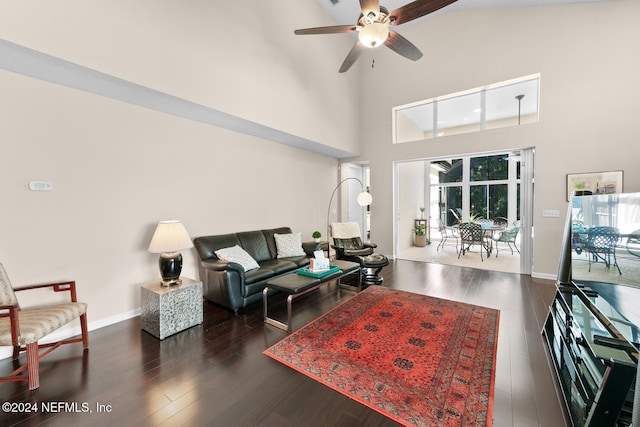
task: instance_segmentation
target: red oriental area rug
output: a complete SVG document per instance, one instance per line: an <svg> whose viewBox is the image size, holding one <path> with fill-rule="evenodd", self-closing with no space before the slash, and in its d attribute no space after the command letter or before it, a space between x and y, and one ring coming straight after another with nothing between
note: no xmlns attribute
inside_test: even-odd
<svg viewBox="0 0 640 427"><path fill-rule="evenodd" d="M492 418L496 351L499 314L498 310L395 290L379 286L372 286L266 350L265 354L371 408L396 421L409 426L491 426Z"/></svg>

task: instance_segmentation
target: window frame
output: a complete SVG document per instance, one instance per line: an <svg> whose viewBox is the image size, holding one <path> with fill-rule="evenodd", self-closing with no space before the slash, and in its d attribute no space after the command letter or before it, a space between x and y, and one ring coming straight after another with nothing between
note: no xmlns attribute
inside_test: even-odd
<svg viewBox="0 0 640 427"><path fill-rule="evenodd" d="M522 100L518 100L517 114L503 117L504 123L500 124L499 119L487 121L487 92L508 88L510 86L524 85L532 81L536 81L536 100L528 102L535 102L534 113L526 115L526 123L535 123L539 122L540 86L541 74L537 73L489 85L398 106L392 108L392 144L399 144L426 140L430 140L452 135L520 125L521 114L520 105ZM440 116L443 104L478 94L480 98L480 106L471 113L459 111L461 113L465 113L455 126L439 128L438 124L443 124ZM432 111L433 116L426 121L431 124L431 129L425 129L417 125L407 113L412 110L419 115L418 109L425 109ZM399 134L401 128L403 133L421 135L400 140ZM408 129L409 121L414 125L415 129Z"/></svg>

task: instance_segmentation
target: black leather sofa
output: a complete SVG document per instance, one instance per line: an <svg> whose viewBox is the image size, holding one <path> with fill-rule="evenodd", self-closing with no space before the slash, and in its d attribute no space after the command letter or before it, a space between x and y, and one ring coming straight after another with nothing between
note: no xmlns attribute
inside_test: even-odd
<svg viewBox="0 0 640 427"><path fill-rule="evenodd" d="M292 232L288 226L279 228L241 232L229 234L198 237L194 239L194 245L200 257L200 278L203 283L203 294L206 299L236 312L241 308L262 300L262 292L266 285L267 281L275 277L286 274L308 265L317 245L312 242L303 244L305 256L282 258L277 258L277 250L274 234L288 234ZM259 268L247 271L238 263L219 260L214 251L239 245L258 262Z"/></svg>

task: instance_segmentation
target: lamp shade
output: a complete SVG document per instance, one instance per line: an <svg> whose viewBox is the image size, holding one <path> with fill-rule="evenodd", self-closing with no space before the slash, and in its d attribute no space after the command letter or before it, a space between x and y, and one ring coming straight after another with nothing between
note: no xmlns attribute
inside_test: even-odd
<svg viewBox="0 0 640 427"><path fill-rule="evenodd" d="M366 192L362 191L364 192L359 193L357 197L357 203L361 206L367 206L371 204L372 202L372 197L370 193Z"/></svg>
<svg viewBox="0 0 640 427"><path fill-rule="evenodd" d="M170 253L193 247L193 244L183 224L179 221L161 221L157 226L149 246L148 251L152 253Z"/></svg>

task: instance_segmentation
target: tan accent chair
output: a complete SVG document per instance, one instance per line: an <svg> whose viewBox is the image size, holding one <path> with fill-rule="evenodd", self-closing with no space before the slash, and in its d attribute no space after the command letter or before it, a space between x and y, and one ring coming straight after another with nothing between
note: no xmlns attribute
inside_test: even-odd
<svg viewBox="0 0 640 427"><path fill-rule="evenodd" d="M0 264L0 346L13 346L13 359L18 360L21 351L26 351L26 363L6 377L0 377L0 382L7 382L28 381L29 390L39 389L39 360L64 344L82 342L84 349L88 349L88 333L86 315L87 304L77 302L75 281L70 281L13 288L2 264ZM66 303L21 309L14 292L43 288L50 288L55 292L69 292L71 301ZM39 340L77 318L80 318L81 337L68 339L39 345ZM46 349L41 354L39 349ZM26 375L22 374L26 369Z"/></svg>

